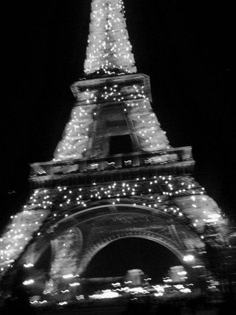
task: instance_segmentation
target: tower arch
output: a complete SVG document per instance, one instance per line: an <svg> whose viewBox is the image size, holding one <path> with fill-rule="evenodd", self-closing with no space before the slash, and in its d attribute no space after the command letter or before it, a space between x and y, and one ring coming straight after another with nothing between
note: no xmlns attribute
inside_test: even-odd
<svg viewBox="0 0 236 315"><path fill-rule="evenodd" d="M174 266L184 265L182 259L165 246L156 241L157 237L153 238L146 235L131 234L127 235L120 235L115 239L111 240L108 244L96 252L88 263L82 275L83 278L93 278L124 277L128 270L137 269L142 270L147 277L152 279L153 284L161 283L163 279L168 273L171 267Z"/></svg>
<svg viewBox="0 0 236 315"><path fill-rule="evenodd" d="M176 248L175 244L163 237L159 234L150 232L146 232L138 231L132 230L134 231L125 231L108 236L105 238L100 240L96 243L89 247L86 251L80 264L80 269L79 271L82 275L86 270L86 269L94 257L103 249L109 245L117 241L127 239L134 238L146 240L151 241L163 246L164 247L174 254L179 260L179 261L183 263L183 258L185 254L185 250L181 251L180 249Z"/></svg>
<svg viewBox="0 0 236 315"><path fill-rule="evenodd" d="M189 252L194 253L198 261L198 251L202 250L204 245L198 235L185 222L166 213L161 209L157 209L124 203L118 204L103 204L89 207L82 211L74 209L72 214L58 221L53 225L49 227L47 233L45 233L36 246L39 250L33 252L43 253L46 246L52 246L53 258L51 262L51 269L52 277L58 278L61 273L66 274L76 274L83 275L88 265L96 254L111 243L115 241L127 238L137 238L149 240L161 245L169 250L184 264L184 256ZM195 246L194 248L189 245L190 238ZM40 254L38 254L34 263L40 258ZM27 256L23 259L27 262Z"/></svg>

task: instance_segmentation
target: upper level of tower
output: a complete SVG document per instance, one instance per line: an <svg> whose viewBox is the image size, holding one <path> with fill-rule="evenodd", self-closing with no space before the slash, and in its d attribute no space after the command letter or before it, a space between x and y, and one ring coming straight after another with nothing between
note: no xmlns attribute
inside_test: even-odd
<svg viewBox="0 0 236 315"><path fill-rule="evenodd" d="M33 170L32 177L33 181L41 183L53 180L60 181L71 177L88 181L90 172L95 176L101 176L104 180L106 173L111 181L112 176L121 176L125 178L130 176L130 167L136 167L132 171L134 178L141 174L145 175L151 169L159 174L191 172L194 164L191 153L191 148L171 148L165 133L162 129L152 108L152 97L149 76L137 72L124 17L124 8L122 0L92 0L90 31L86 57L84 67L85 77L73 84L71 88L76 100L71 113L71 117L65 128L62 138L55 151L53 161L42 163L36 163L32 166Z"/></svg>
<svg viewBox="0 0 236 315"><path fill-rule="evenodd" d="M164 150L169 148L168 140L159 123L151 105L152 100L149 76L142 74L137 74L132 48L129 39L124 16L124 6L122 0L93 0L91 7L91 20L86 59L84 65L85 79L78 81L72 85L72 91L76 99L76 104L72 111L71 118L65 129L63 138L58 145L54 156L55 160L102 158L117 153L150 152Z"/></svg>
<svg viewBox="0 0 236 315"><path fill-rule="evenodd" d="M84 65L84 71L86 75L95 74L103 74L108 75L132 73L136 72L135 61L132 51L132 47L130 43L124 15L124 6L122 0L93 0L91 7L91 16L90 29L86 57Z"/></svg>
<svg viewBox="0 0 236 315"><path fill-rule="evenodd" d="M55 153L55 160L61 160L75 158L103 158L114 153L147 152L154 152L169 148L167 137L161 129L155 114L153 113L151 105L151 94L149 76L142 74L132 74L128 75L116 76L79 81L72 85L72 90L77 101L72 113L71 119L66 128L63 139L59 144Z"/></svg>

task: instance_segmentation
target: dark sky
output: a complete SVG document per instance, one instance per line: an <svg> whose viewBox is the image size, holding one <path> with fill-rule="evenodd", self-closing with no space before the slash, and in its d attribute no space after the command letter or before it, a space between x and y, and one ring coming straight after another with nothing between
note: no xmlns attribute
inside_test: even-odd
<svg viewBox="0 0 236 315"><path fill-rule="evenodd" d="M125 0L128 29L139 72L147 73L151 76L154 109L163 128L167 134L173 147L191 145L196 162L195 177L224 210L228 214L235 217L235 207L233 198L235 159L235 138L233 134L235 127L232 99L233 91L233 79L232 66L235 35L233 31L234 10L231 1L221 1L218 5L216 1L147 0ZM50 160L70 114L73 103L73 98L69 88L70 84L81 77L88 33L90 5L90 0L75 0L65 1L50 0L46 1L31 1L29 7L25 2L9 3L9 7L3 13L7 18L4 30L5 35L3 49L7 56L1 61L7 69L5 79L7 96L2 106L5 112L2 116L3 137L7 144L2 150L2 155L7 160L2 164L4 191L9 204L1 209L1 220L0 227L4 225L9 215L16 212L18 207L26 198L28 191L27 179L29 170L28 165L33 162Z"/></svg>

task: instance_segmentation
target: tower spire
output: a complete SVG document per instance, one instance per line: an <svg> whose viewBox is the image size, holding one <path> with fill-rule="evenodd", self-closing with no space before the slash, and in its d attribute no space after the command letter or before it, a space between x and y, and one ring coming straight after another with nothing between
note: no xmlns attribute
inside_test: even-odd
<svg viewBox="0 0 236 315"><path fill-rule="evenodd" d="M85 74L99 74L103 73L109 75L123 73L135 73L136 71L135 62L127 30L124 14L124 7L123 0L93 0L91 6L91 15L90 30L86 55L86 59L84 65L84 70Z"/></svg>

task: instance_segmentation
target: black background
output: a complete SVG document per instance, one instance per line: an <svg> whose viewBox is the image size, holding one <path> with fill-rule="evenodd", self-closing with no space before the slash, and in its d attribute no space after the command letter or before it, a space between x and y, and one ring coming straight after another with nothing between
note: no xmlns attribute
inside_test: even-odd
<svg viewBox="0 0 236 315"><path fill-rule="evenodd" d="M125 0L127 24L138 70L151 76L153 99L153 106L162 127L166 131L172 147L191 145L196 162L195 177L206 189L208 193L231 218L235 217L234 195L235 127L235 117L233 111L233 76L232 65L234 53L233 48L235 37L233 26L234 15L233 2L164 0ZM29 174L29 163L50 160L68 119L74 100L69 88L72 83L82 76L88 33L90 8L90 0L71 0L67 1L49 0L41 1L9 3L7 8L1 12L7 18L3 30L5 35L2 49L6 54L1 64L7 68L4 78L6 97L2 105L2 147L1 154L6 159L2 163L2 181L8 204L1 207L1 218L0 227L5 225L10 214L17 212L27 196L29 189L27 178Z"/></svg>

